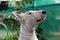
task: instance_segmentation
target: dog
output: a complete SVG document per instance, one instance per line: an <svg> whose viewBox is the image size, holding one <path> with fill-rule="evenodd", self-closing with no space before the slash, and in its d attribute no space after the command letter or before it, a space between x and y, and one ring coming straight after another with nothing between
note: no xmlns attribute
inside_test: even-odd
<svg viewBox="0 0 60 40"><path fill-rule="evenodd" d="M41 22L41 21L45 19L46 15L46 11L42 10L39 10L35 11L30 11L23 13L19 14L15 11L11 13L18 19L16 20L19 20L21 24L20 30L20 34L18 40L38 40L38 38L37 38L35 33L34 26Z"/></svg>

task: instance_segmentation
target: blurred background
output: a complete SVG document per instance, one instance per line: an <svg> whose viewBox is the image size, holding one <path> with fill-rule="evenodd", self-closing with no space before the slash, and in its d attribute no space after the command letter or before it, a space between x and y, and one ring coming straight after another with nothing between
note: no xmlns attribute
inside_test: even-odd
<svg viewBox="0 0 60 40"><path fill-rule="evenodd" d="M46 19L37 25L36 25L35 29L36 33L36 37L37 36L39 40L60 40L60 0L3 0L5 1L1 0L0 1L0 40L18 40L19 31L20 29L19 30L20 26L20 22L16 20L16 19L12 14L13 11L18 11L19 15L21 12L24 12L32 10L46 10L47 13L46 18Z"/></svg>

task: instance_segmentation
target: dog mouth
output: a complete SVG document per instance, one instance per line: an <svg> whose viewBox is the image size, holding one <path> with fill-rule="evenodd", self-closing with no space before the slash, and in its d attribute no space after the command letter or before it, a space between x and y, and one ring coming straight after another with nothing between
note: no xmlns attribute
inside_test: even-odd
<svg viewBox="0 0 60 40"><path fill-rule="evenodd" d="M36 22L39 22L46 19L46 15L45 14L41 14L40 19L37 19Z"/></svg>
<svg viewBox="0 0 60 40"><path fill-rule="evenodd" d="M41 19L36 20L36 22L41 22L39 21L45 20L46 17L42 17Z"/></svg>
<svg viewBox="0 0 60 40"><path fill-rule="evenodd" d="M38 22L42 20L43 19L40 19L36 20L36 22Z"/></svg>
<svg viewBox="0 0 60 40"><path fill-rule="evenodd" d="M39 22L45 19L46 17L46 15L44 14L42 14L40 19L39 19L36 17L32 15L31 15L34 19L35 20L37 21L35 22Z"/></svg>

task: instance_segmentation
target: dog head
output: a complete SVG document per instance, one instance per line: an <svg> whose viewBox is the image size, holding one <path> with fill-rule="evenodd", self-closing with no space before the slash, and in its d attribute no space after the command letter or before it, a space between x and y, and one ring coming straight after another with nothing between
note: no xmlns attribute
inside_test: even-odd
<svg viewBox="0 0 60 40"><path fill-rule="evenodd" d="M46 11L42 10L37 10L39 11L29 11L24 13L18 14L15 12L17 11L13 12L14 17L15 15L16 17L21 23L30 24L30 23L34 25L40 22L45 19L46 15Z"/></svg>

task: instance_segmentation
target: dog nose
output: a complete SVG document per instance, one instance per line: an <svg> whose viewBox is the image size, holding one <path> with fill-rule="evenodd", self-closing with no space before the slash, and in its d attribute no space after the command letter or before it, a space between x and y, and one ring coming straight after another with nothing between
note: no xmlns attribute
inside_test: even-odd
<svg viewBox="0 0 60 40"><path fill-rule="evenodd" d="M46 14L46 11L42 11L43 14Z"/></svg>

